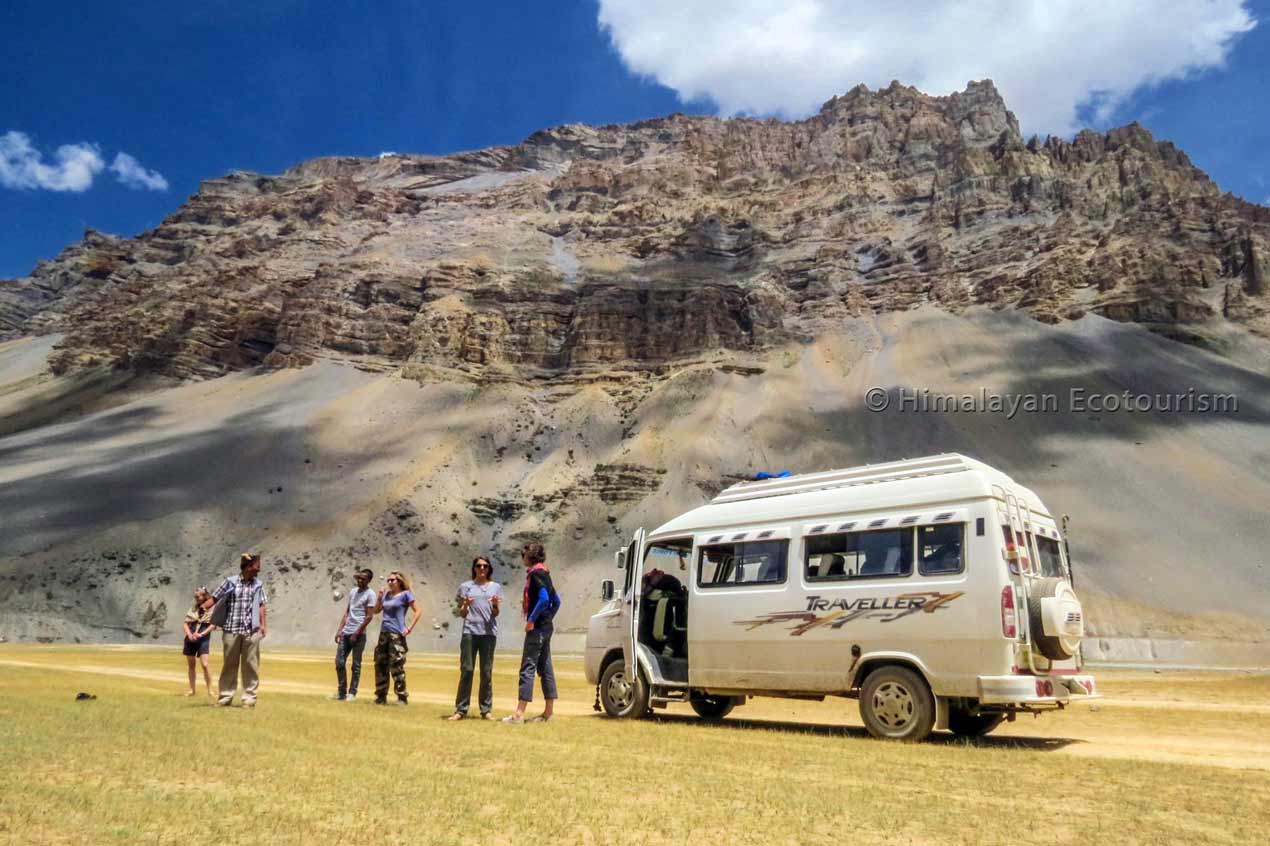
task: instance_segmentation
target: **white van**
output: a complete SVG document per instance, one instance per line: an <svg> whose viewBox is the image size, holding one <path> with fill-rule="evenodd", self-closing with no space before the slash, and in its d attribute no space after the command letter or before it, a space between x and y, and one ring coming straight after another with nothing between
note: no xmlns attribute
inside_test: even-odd
<svg viewBox="0 0 1270 846"><path fill-rule="evenodd" d="M641 528L616 558L626 577L619 597L610 579L602 585L606 605L590 619L586 650L586 678L597 686L597 705L613 717L637 717L672 703L686 702L703 718L720 719L752 695L824 700L825 696L857 697L863 722L876 737L921 741L937 728L963 735L983 735L1018 713L1050 710L1097 696L1094 678L1082 671L1083 619L1060 526L1035 494L984 463L954 454L738 484L647 535Z"/></svg>

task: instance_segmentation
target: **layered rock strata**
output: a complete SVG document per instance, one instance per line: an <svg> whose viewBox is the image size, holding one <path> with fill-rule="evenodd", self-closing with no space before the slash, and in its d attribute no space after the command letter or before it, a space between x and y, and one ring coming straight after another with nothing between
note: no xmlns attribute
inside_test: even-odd
<svg viewBox="0 0 1270 846"><path fill-rule="evenodd" d="M844 318L935 304L954 312L971 304L1018 308L1045 322L1067 321L1087 312L1141 324L1180 340L1218 347L1224 322L1270 334L1265 278L1270 269L1270 211L1222 193L1180 150L1137 125L1065 139L1026 139L990 81L947 97L931 97L897 83L877 92L862 86L829 101L816 116L796 122L675 115L625 126L564 126L536 133L519 145L443 157L394 155L314 160L278 176L238 173L210 181L158 227L129 240L92 233L23 279L0 284L0 338L57 331L66 334L52 361L59 372L99 363L180 378L204 378L258 365L299 366L320 358L347 358L368 369L439 367L483 380L583 379L616 366L652 367L717 349L750 350L816 334Z"/></svg>

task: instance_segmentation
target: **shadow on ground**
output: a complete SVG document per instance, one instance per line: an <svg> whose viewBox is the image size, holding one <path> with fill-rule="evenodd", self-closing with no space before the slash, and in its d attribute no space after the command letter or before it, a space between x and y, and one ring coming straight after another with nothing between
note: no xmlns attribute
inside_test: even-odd
<svg viewBox="0 0 1270 846"><path fill-rule="evenodd" d="M664 714L653 717L654 721L672 724L685 724L704 725L738 731L762 730L791 732L826 737L870 738L868 732L863 727L802 723L774 720L752 720L731 718L707 723L699 718L685 715ZM943 746L961 746L994 749L1018 749L1047 752L1059 750L1068 746L1087 742L1079 739L1056 737L1024 737L988 736L976 738L966 738L944 733L931 734L928 743Z"/></svg>

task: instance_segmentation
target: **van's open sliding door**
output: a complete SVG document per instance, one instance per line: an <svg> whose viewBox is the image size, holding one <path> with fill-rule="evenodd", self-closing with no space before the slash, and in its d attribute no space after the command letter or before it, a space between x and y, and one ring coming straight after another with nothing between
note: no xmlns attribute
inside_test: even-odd
<svg viewBox="0 0 1270 846"><path fill-rule="evenodd" d="M626 581L627 595L622 597L623 607L629 612L628 625L624 633L622 644L623 656L628 680L637 678L632 674L638 671L635 646L638 633L644 551L645 531L642 527L635 532L627 552L626 566L628 571Z"/></svg>

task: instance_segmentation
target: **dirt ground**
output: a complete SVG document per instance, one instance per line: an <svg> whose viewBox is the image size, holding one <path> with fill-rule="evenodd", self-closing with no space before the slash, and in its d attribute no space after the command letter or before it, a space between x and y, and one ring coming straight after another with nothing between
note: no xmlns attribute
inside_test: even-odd
<svg viewBox="0 0 1270 846"><path fill-rule="evenodd" d="M1064 756L1176 763L1270 772L1270 674L1220 670L1209 671L1131 670L1093 667L1103 698L1055 713L1020 717L1013 723L1003 723L982 745L1042 749ZM152 647L103 647L81 648L0 646L0 666L136 679L180 686L186 682L180 659L164 661L174 669L156 669L154 661L166 651ZM855 701L838 699L812 702L755 697L726 721L735 726L865 736ZM267 662L284 666L282 680L265 673L264 691L321 695L330 694L330 656L317 649L267 650ZM570 717L596 717L580 658L562 655L556 658L559 681L575 695L563 695L556 710ZM442 680L453 675L457 657L449 654L412 653L411 668ZM438 692L429 687L411 692L414 701L444 706L453 700L449 686ZM696 721L689 708L676 706L658 713L658 719ZM512 659L505 659L501 670L509 676L496 687L503 691L514 689ZM498 704L510 711L515 701L506 697Z"/></svg>

